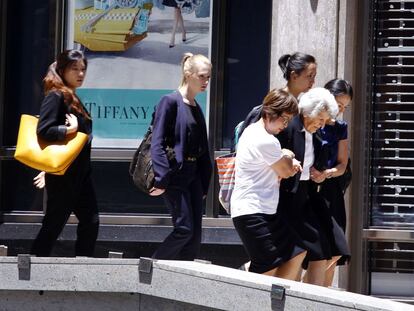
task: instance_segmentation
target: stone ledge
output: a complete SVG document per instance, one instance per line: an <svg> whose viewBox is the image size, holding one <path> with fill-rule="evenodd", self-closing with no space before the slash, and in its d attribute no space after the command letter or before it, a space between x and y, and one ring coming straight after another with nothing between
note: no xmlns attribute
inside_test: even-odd
<svg viewBox="0 0 414 311"><path fill-rule="evenodd" d="M154 261L152 266L151 273L139 272L140 264L140 259L69 258L41 258L31 257L30 272L30 280L19 280L18 257L0 257L0 292L4 291L13 292L17 302L20 292L22 297L27 293L36 291L51 292L91 293L102 294L109 293L122 295L126 293L143 295L147 299L154 298L172 301L199 306L201 311L204 307L222 310L316 310L320 311L331 310L358 310L371 311L396 310L400 311L414 310L414 306L377 298L300 283L246 272L229 268L197 262L171 261ZM283 300L272 299L272 284L285 289L285 296ZM143 274L147 277L145 282L141 282ZM99 304L99 299L95 302Z"/></svg>

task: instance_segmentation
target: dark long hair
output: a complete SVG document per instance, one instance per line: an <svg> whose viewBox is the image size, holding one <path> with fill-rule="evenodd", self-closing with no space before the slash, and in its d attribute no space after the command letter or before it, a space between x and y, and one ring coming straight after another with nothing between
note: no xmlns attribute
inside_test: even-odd
<svg viewBox="0 0 414 311"><path fill-rule="evenodd" d="M329 90L335 97L337 96L344 95L348 95L352 101L353 95L353 89L351 85L347 80L339 79L332 79L325 84L324 88Z"/></svg>
<svg viewBox="0 0 414 311"><path fill-rule="evenodd" d="M290 75L292 71L299 75L303 70L305 70L307 65L311 63L316 63L314 56L307 54L297 52L291 55L289 54L282 55L279 59L278 63L283 73L283 77L287 80L291 79L290 78Z"/></svg>
<svg viewBox="0 0 414 311"><path fill-rule="evenodd" d="M76 95L73 90L68 87L63 77L64 71L74 63L82 59L87 69L87 60L82 52L78 50L66 50L57 56L56 61L50 65L47 73L43 81L44 83L44 91L46 95L52 91L59 91L63 94L65 103L78 113L88 118L90 118L89 114L85 110L79 99Z"/></svg>

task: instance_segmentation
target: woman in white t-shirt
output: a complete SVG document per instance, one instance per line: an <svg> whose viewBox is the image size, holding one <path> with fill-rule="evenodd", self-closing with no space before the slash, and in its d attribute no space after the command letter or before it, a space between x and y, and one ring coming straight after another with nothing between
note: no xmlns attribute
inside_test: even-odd
<svg viewBox="0 0 414 311"><path fill-rule="evenodd" d="M247 127L239 141L236 162L235 186L231 200L231 215L235 227L251 260L249 271L275 276L284 277L283 270L278 268L282 265L288 264L283 257L286 243L276 225L276 209L279 198L279 178L287 178L294 175L300 169L300 165L294 161L294 154L288 150L282 150L279 141L274 135L286 128L292 117L298 113L298 104L294 96L281 89L270 91L264 99L261 119Z"/></svg>

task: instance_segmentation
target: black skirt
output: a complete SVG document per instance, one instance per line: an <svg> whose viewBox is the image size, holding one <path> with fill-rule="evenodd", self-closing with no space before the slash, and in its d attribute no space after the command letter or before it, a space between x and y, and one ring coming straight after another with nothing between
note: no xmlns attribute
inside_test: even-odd
<svg viewBox="0 0 414 311"><path fill-rule="evenodd" d="M284 234L285 238L291 240L294 244L296 248L300 248L307 252L307 258L310 260L320 260L332 258L330 245L318 215L315 214L312 203L315 198L316 189L311 181L300 181L298 188L296 193L292 193L283 191L280 192L280 199L278 207L278 212L281 220L287 224L287 229Z"/></svg>
<svg viewBox="0 0 414 311"><path fill-rule="evenodd" d="M349 261L351 256L345 233L346 227L346 214L344 198L339 178L333 178L329 179L326 179L321 185L319 194L325 199L328 209L327 211L331 217L326 222L326 226L327 234L330 235L331 239L332 256L342 256L337 263L338 265L342 265Z"/></svg>
<svg viewBox="0 0 414 311"><path fill-rule="evenodd" d="M304 250L296 247L290 240L285 238L285 233L288 229L283 221L280 220L278 214L269 215L265 214L253 214L249 215L245 215L233 218L234 225L243 243L245 249L251 261L249 272L264 273L273 269L297 255Z"/></svg>

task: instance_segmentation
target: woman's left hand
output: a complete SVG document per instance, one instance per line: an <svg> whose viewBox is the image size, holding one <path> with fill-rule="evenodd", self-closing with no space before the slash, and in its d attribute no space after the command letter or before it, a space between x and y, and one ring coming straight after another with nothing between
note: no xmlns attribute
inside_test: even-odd
<svg viewBox="0 0 414 311"><path fill-rule="evenodd" d="M35 177L34 177L33 181L34 186L39 189L43 189L45 186L45 173L46 172L42 171Z"/></svg>
<svg viewBox="0 0 414 311"><path fill-rule="evenodd" d="M162 195L165 191L165 189L162 189L153 187L149 192L149 195L153 196L157 196Z"/></svg>
<svg viewBox="0 0 414 311"><path fill-rule="evenodd" d="M295 172L295 174L299 172L302 172L302 169L301 162L296 159L293 159L293 169Z"/></svg>

